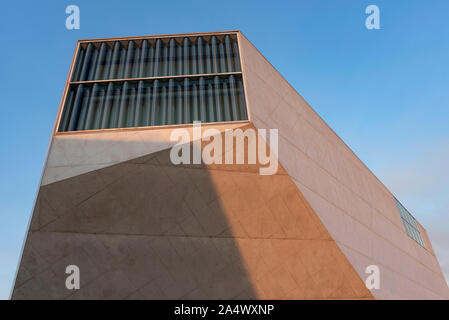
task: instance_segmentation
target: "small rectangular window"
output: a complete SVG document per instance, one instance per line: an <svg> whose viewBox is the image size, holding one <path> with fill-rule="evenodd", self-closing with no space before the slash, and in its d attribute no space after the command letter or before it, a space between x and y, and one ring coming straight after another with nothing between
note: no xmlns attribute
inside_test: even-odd
<svg viewBox="0 0 449 320"><path fill-rule="evenodd" d="M401 203L395 198L395 201L397 206L406 231L407 235L413 239L419 244L423 247L425 248L425 246L420 233L419 228L417 224L415 219Z"/></svg>

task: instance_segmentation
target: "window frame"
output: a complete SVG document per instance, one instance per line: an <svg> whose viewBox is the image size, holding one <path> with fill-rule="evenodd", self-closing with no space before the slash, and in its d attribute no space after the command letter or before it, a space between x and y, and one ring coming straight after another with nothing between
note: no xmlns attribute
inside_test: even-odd
<svg viewBox="0 0 449 320"><path fill-rule="evenodd" d="M246 82L243 70L244 69L241 51L241 43L240 39L241 35L237 29L232 31L225 31L202 33L174 34L165 35L143 36L96 39L79 40L75 49L66 83L54 127L53 135L78 134L99 132L108 131L136 130L151 129L158 129L170 127L184 127L191 126L191 123L179 124L168 124L149 126L114 128L64 131L60 131L60 127L63 115L71 85L103 83L118 81L153 80L177 78L193 78L202 77L235 75L241 79L243 87L243 99L245 103L246 115L246 119L225 121L207 122L203 125L213 125L245 123L250 122L250 116L247 93ZM237 45L238 55L238 62L240 66L240 71L196 74L159 76L119 79L105 79L78 81L72 81L81 46L86 46L90 43L112 42L117 41L137 41L150 40L154 41L158 39L196 37L207 37L216 36L223 37L229 34L235 41Z"/></svg>

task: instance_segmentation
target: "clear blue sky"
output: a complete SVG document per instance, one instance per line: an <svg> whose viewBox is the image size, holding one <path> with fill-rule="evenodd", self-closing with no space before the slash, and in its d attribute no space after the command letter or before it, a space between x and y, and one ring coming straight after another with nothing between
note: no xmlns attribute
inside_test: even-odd
<svg viewBox="0 0 449 320"><path fill-rule="evenodd" d="M445 272L449 274L449 172L447 162L449 153L449 1L378 0L252 1L73 1L7 1L2 3L0 25L1 39L0 62L1 114L0 139L2 154L0 158L1 177L0 190L0 298L8 298L41 173L48 141L77 39L228 30L241 30L369 167L403 203L428 230ZM81 29L69 31L65 27L65 7L71 4L79 5L81 13ZM366 30L365 25L365 9L371 3L380 7L381 30Z"/></svg>

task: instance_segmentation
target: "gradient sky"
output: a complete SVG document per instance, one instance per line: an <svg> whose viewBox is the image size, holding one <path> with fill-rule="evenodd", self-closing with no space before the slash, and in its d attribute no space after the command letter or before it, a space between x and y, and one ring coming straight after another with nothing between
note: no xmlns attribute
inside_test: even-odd
<svg viewBox="0 0 449 320"><path fill-rule="evenodd" d="M242 1L84 1L5 1L1 7L0 29L1 35L0 66L1 113L0 140L2 153L0 164L0 299L8 299L44 162L47 146L77 39L231 30L241 30L373 172L427 229L444 272L449 277L449 113L449 1L378 0ZM67 30L65 26L65 7L71 4L79 5L81 13L81 30ZM379 5L381 30L366 30L365 25L365 7L370 4Z"/></svg>

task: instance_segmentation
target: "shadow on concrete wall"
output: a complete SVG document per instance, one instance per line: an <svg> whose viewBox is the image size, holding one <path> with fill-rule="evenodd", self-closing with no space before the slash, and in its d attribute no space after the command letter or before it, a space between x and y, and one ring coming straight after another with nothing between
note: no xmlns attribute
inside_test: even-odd
<svg viewBox="0 0 449 320"><path fill-rule="evenodd" d="M208 169L202 165L191 165L175 166L169 160L170 148L159 152L70 178L41 187L32 220L13 293L12 299L229 299L251 299L256 297L238 249L215 183L211 179ZM80 270L81 289L72 291L65 288L66 265L77 265ZM220 192L232 191L232 184L230 179L226 185L220 184Z"/></svg>
<svg viewBox="0 0 449 320"><path fill-rule="evenodd" d="M371 294L287 173L281 165L275 175L259 175L260 164L172 165L169 148L158 152L43 186L39 193L13 293L12 299L290 299L371 299ZM81 275L80 290L70 291L65 286L67 265L78 265Z"/></svg>

